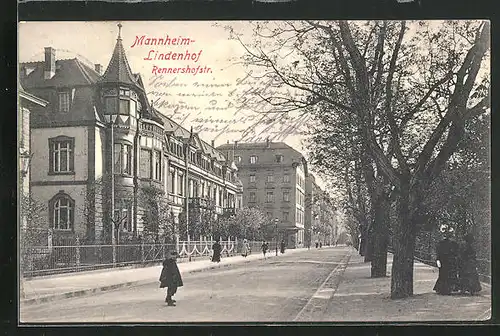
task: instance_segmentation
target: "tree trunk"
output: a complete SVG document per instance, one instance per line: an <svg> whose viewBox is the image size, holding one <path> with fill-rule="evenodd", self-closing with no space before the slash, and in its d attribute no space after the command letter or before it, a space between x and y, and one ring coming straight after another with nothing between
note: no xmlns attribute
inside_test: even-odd
<svg viewBox="0 0 500 336"><path fill-rule="evenodd" d="M374 278L385 277L387 270L387 257L389 234L388 225L389 227L388 202L384 195L379 198L376 204L374 213L373 234L372 236L373 246L371 262L371 277Z"/></svg>
<svg viewBox="0 0 500 336"><path fill-rule="evenodd" d="M413 295L413 274L414 254L416 235L416 231L411 220L410 212L409 193L403 189L399 202L399 219L394 229L394 255L392 268L391 285L391 299L397 299L409 297Z"/></svg>
<svg viewBox="0 0 500 336"><path fill-rule="evenodd" d="M365 249L364 252L364 262L371 262L372 260L373 248L374 242L374 238L372 235L372 231L370 230L366 235Z"/></svg>

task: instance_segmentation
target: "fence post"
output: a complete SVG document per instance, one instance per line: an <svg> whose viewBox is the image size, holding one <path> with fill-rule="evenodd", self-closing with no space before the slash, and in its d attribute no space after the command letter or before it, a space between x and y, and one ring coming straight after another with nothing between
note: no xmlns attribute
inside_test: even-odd
<svg viewBox="0 0 500 336"><path fill-rule="evenodd" d="M141 260L143 264L145 261L145 253L144 246L144 242L141 242Z"/></svg>
<svg viewBox="0 0 500 336"><path fill-rule="evenodd" d="M76 263L77 271L79 270L80 266L80 242L79 237L76 237Z"/></svg>

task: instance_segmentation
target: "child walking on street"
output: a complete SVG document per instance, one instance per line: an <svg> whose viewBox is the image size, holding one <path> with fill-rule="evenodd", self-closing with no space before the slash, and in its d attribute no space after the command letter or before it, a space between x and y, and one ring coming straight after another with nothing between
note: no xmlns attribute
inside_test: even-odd
<svg viewBox="0 0 500 336"><path fill-rule="evenodd" d="M184 286L180 272L176 263L177 253L176 251L170 251L166 258L163 262L163 266L162 271L160 277L160 288L166 288L166 295L165 302L167 302L168 306L175 306L176 301L171 298L176 292L178 287Z"/></svg>

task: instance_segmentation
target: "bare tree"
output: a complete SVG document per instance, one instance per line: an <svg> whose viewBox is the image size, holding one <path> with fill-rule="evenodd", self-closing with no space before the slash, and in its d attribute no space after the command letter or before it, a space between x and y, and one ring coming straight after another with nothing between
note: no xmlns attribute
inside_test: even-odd
<svg viewBox="0 0 500 336"><path fill-rule="evenodd" d="M391 298L404 298L413 294L413 258L416 238L423 211L423 200L433 181L438 177L463 136L465 122L482 114L490 107L490 83L486 60L489 56L490 23L474 21L416 22L371 21L367 22L308 22L257 23L254 28L254 41L247 43L232 31L234 37L239 39L245 49L245 63L249 68L262 70L256 74L262 80L268 79L273 90L255 93L253 103L266 103L269 108L262 117L268 119L270 114L278 115L282 120L293 111L302 110L302 114L319 113L332 115L328 123L334 123L347 113L353 116L352 132L358 135L358 143L361 149L361 167L374 210L386 208L387 204L378 204L389 198L389 190L397 200L398 217L392 228L395 253L392 271ZM294 92L280 90L281 85ZM243 103L253 104L247 100Z"/></svg>

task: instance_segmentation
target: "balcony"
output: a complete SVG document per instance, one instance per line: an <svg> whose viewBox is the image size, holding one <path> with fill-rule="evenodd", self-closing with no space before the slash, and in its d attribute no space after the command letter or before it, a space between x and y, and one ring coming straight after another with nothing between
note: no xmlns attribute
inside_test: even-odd
<svg viewBox="0 0 500 336"><path fill-rule="evenodd" d="M198 208L211 209L213 206L212 201L208 199L198 197L188 198L189 206L191 208Z"/></svg>
<svg viewBox="0 0 500 336"><path fill-rule="evenodd" d="M223 208L223 216L234 216L236 213L235 208L233 207L229 208Z"/></svg>
<svg viewBox="0 0 500 336"><path fill-rule="evenodd" d="M177 195L173 194L169 194L168 197L169 203L175 205L179 206L183 206L184 202L184 197L182 196Z"/></svg>

